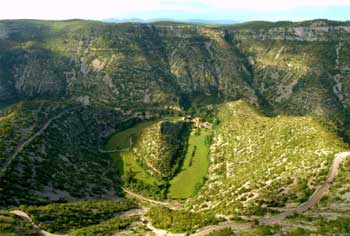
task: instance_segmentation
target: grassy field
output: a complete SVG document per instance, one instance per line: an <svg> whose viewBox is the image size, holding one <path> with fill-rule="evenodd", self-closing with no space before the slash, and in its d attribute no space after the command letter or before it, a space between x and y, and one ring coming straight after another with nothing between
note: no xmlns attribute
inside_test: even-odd
<svg viewBox="0 0 350 236"><path fill-rule="evenodd" d="M105 146L106 151L107 150L122 149L129 148L130 144L130 136L133 140L133 143L135 143L137 137L142 130L147 127L157 122L164 121L177 121L180 119L177 117L164 117L164 118L156 120L144 122L138 124L131 128L124 130L113 135L109 140Z"/></svg>
<svg viewBox="0 0 350 236"><path fill-rule="evenodd" d="M181 171L170 181L170 185L168 197L170 198L183 199L190 197L196 192L197 188L203 184L203 180L207 173L209 164L208 156L209 152L209 145L205 143L207 138L210 134L210 130L200 129L200 133L196 134L192 133L189 138L188 147L183 165Z"/></svg>
<svg viewBox="0 0 350 236"><path fill-rule="evenodd" d="M188 141L188 147L182 168L178 174L170 181L170 185L168 197L175 199L184 199L190 197L195 194L196 190L202 185L208 170L209 162L208 158L209 146L206 142L212 131L200 129L200 132L191 134ZM131 171L135 173L135 178L146 184L155 185L159 182L156 178L151 176L136 160L134 154L130 151L123 152L118 152L109 154L114 158L115 166L121 175L122 175ZM131 137L136 144L137 138L142 130L159 121L158 119L157 121L153 121L141 123L131 128L127 129L112 136L105 147L106 150L123 149L129 148L130 144L130 139ZM167 117L160 120L176 121L179 118Z"/></svg>
<svg viewBox="0 0 350 236"><path fill-rule="evenodd" d="M115 165L118 170L121 174L125 173L131 170L135 173L135 178L148 184L154 184L157 180L146 172L135 159L134 154L128 151L126 152L118 152L110 154L115 161ZM154 124L157 121L151 121L149 122L144 122L137 125L133 127L117 133L113 135L105 146L106 150L121 149L129 148L130 144L130 138L132 138L134 144L137 137L140 132L145 128L150 125Z"/></svg>
<svg viewBox="0 0 350 236"><path fill-rule="evenodd" d="M136 143L137 138L142 130L151 125L157 122L162 121L176 121L180 119L177 117L164 117L164 118L157 120L139 123L133 127L117 133L112 136L109 140L105 146L105 150L126 149L130 147L130 138L132 139L132 143ZM115 162L115 166L118 170L120 174L126 173L131 169L135 174L135 178L143 182L151 185L156 183L157 179L149 175L141 166L135 159L135 155L131 152L128 151L124 152L118 152L110 154Z"/></svg>
<svg viewBox="0 0 350 236"><path fill-rule="evenodd" d="M110 138L105 147L106 150L123 149L129 148L130 144L130 138L132 138L134 143L136 140L136 138L141 131L146 127L150 125L155 123L157 121L148 121L150 122L145 122L138 124L133 127L117 133Z"/></svg>

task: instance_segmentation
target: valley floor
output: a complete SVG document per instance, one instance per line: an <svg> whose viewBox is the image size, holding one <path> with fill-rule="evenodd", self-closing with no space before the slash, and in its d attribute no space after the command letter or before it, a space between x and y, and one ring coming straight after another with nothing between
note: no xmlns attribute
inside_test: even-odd
<svg viewBox="0 0 350 236"><path fill-rule="evenodd" d="M185 158L180 171L170 182L170 186L168 196L169 198L180 199L186 199L193 196L199 189L204 183L204 179L207 175L209 164L209 140L211 136L211 130L205 129L194 129L191 133L189 138L188 145Z"/></svg>
<svg viewBox="0 0 350 236"><path fill-rule="evenodd" d="M17 227L18 217L28 223L36 233L42 236L53 236L138 235L192 235L196 236L213 235L229 228L240 235L307 235L311 234L328 235L332 232L345 232L350 219L346 214L346 205L350 203L348 193L350 185L344 184L350 177L345 167L350 156L350 152L337 152L332 160L329 155L344 146L335 139L331 140L334 136L321 128L310 119L298 118L266 118L254 113L247 115L252 110L238 102L224 107L220 126L212 129L202 128L193 129L189 137L183 162L179 171L168 183L167 196L158 198L166 182L153 175L137 160L135 155L131 150L137 142L141 132L160 121L177 121L179 118L169 118L141 123L117 133L110 138L102 151L109 152L114 161L113 165L124 180L130 177L128 173L141 182L135 189L135 182L122 188L127 198L114 201L99 201L51 204L42 206L22 206L18 209L0 213L0 226L8 236L12 236L13 228ZM290 179L301 176L289 176L286 183L292 187L283 189L285 199L290 199L294 205L284 203L274 206L275 202L261 202L256 191L266 187L255 188L251 186L254 182L263 180L272 195L275 190L270 179L283 179L285 174L292 175L286 168L290 161L301 164L312 182L294 184ZM260 166L238 157L245 157L244 152L248 155L262 155L263 161L270 161L265 153L260 153L262 148L271 148L274 159L270 162L278 164L269 166L259 160ZM227 205L227 209L218 207L215 202L220 200L219 204L233 204L235 195L240 198L238 204L247 203L251 205ZM230 215L225 213L240 208L246 210L252 208L265 211L244 212ZM240 163L242 168L252 172L238 174L233 170L235 162ZM43 132L53 120L60 117L68 111L63 111L49 120L38 132ZM265 181L264 174L253 168L266 168L266 172L283 173L278 176L270 173ZM239 178L247 179L238 189L231 190L231 182L236 185ZM306 160L302 155L304 148L308 148L312 157ZM293 145L294 155L285 154L286 150ZM220 197L209 204L212 194ZM232 150L234 154L223 155L225 150ZM40 134L35 133L26 146ZM300 122L307 122L311 125L305 128ZM265 195L264 200L270 200L271 195ZM291 136L297 129L301 134ZM340 202L341 206L337 208L333 207ZM275 120L287 125L276 124ZM284 143L288 143L284 146L275 147ZM305 147L306 143L315 146ZM226 120L227 116L235 121ZM242 198L245 193L249 198ZM280 168L282 162L286 164ZM235 106L244 106L239 109ZM210 181L204 182L207 177ZM226 198L229 194L232 199Z"/></svg>
<svg viewBox="0 0 350 236"><path fill-rule="evenodd" d="M208 154L209 156L209 144L212 130L203 128L194 128L188 138L187 146L184 159L178 172L169 182L169 187L167 197L171 199L186 199L194 195L197 190L204 184L204 179L207 174L209 163ZM147 172L146 170L136 158L134 154L131 150L133 146L137 141L138 135L146 128L158 122L167 121L175 121L180 119L177 117L167 117L159 120L143 122L125 130L118 132L111 137L105 146L104 152L110 152L111 157L114 159L116 168L121 175L131 172L133 172L135 178L143 183L151 185L155 185L159 180Z"/></svg>

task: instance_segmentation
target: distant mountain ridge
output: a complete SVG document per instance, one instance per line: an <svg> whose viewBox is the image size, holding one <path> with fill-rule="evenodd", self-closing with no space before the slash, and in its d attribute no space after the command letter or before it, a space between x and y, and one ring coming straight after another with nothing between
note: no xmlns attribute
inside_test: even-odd
<svg viewBox="0 0 350 236"><path fill-rule="evenodd" d="M190 19L178 20L170 18L162 18L146 19L136 18L122 19L112 18L102 19L103 22L114 23L147 23L164 22L168 22L187 23L205 25L231 25L240 23L242 22L234 20L226 19L209 20L199 19Z"/></svg>

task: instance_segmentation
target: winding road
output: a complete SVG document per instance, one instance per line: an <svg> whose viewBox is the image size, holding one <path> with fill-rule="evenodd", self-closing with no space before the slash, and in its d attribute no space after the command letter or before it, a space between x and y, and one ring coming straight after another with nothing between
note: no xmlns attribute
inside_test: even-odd
<svg viewBox="0 0 350 236"><path fill-rule="evenodd" d="M331 165L328 176L326 180L310 197L306 202L301 204L297 207L289 209L278 215L270 217L265 217L258 220L259 225L267 225L280 223L282 221L287 217L297 213L301 213L315 206L324 195L331 186L336 177L337 176L340 164L347 158L350 158L350 152L342 152L336 154ZM251 222L243 223L239 223L228 221L221 223L217 225L208 226L198 230L191 236L204 236L214 231L220 230L226 228L230 228L234 230L246 230L252 228L257 225ZM153 204L162 205L173 209L177 209L181 208L181 204L177 203L157 201L144 197L125 188L122 188L124 192L140 200L149 202ZM24 211L16 210L11 212L20 217L30 223L37 232L42 236L64 236L62 235L57 235L49 233L39 228ZM134 214L141 214L140 211L135 211ZM52 121L55 117L50 120Z"/></svg>
<svg viewBox="0 0 350 236"><path fill-rule="evenodd" d="M350 157L350 152L342 152L336 154L331 167L327 178L325 182L316 190L315 191L306 202L299 205L298 207L289 209L278 215L271 217L269 217L263 218L259 220L259 224L263 225L270 224L275 224L280 222L286 218L287 217L293 215L297 213L301 213L315 206L324 195L328 189L329 189L338 173L339 165L340 167L341 162Z"/></svg>
<svg viewBox="0 0 350 236"><path fill-rule="evenodd" d="M25 212L19 210L15 210L10 212L16 215L26 221L31 224L34 230L41 236L69 236L67 235L62 235L52 234L44 230L43 230L36 225L32 220Z"/></svg>
<svg viewBox="0 0 350 236"><path fill-rule="evenodd" d="M329 189L337 175L340 164L347 158L350 158L350 152L342 152L336 154L331 165L328 176L324 184L321 185L310 197L306 202L299 205L298 207L289 209L278 215L270 217L267 217L259 219L259 225L265 225L276 224L282 221L287 217L293 215L297 213L301 213L315 206L324 195L328 189ZM248 223L238 223L227 221L218 225L209 226L199 230L192 236L203 236L208 234L211 232L219 230L226 228L230 228L233 230L244 230L249 229L256 226L255 224L247 222Z"/></svg>
<svg viewBox="0 0 350 236"><path fill-rule="evenodd" d="M3 176L6 170L11 163L21 151L37 137L41 135L50 125L53 121L61 117L65 114L72 111L77 109L81 107L81 105L80 105L65 110L48 120L41 129L32 136L23 142L19 143L16 148L14 153L7 159L0 171L0 178Z"/></svg>
<svg viewBox="0 0 350 236"><path fill-rule="evenodd" d="M15 210L10 212L12 213L26 221L31 224L31 225L36 232L41 236L70 236L66 234L65 235L53 234L46 231L42 229L34 223L30 217L24 212L20 210ZM145 212L144 211L143 209L133 209L125 212L119 213L115 216L122 217L131 217L141 215Z"/></svg>
<svg viewBox="0 0 350 236"><path fill-rule="evenodd" d="M177 201L169 202L163 201L159 201L147 198L139 194L133 192L125 188L122 188L123 191L129 195L138 199L142 201L145 201L151 203L151 204L160 205L167 207L174 210L182 208L182 204Z"/></svg>

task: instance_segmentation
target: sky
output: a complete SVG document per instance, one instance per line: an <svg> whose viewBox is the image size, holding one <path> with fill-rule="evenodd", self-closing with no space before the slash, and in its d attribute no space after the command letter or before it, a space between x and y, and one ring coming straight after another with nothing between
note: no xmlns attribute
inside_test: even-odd
<svg viewBox="0 0 350 236"><path fill-rule="evenodd" d="M146 19L144 20L162 18L178 20L198 19L209 20L230 20L237 21L266 20L270 21L287 20L298 21L319 18L325 18L333 20L350 20L350 0L230 0L127 0L2 0L0 10L0 19L49 19L53 20L74 19L81 19L102 20L111 18L120 19L129 19L133 18Z"/></svg>

